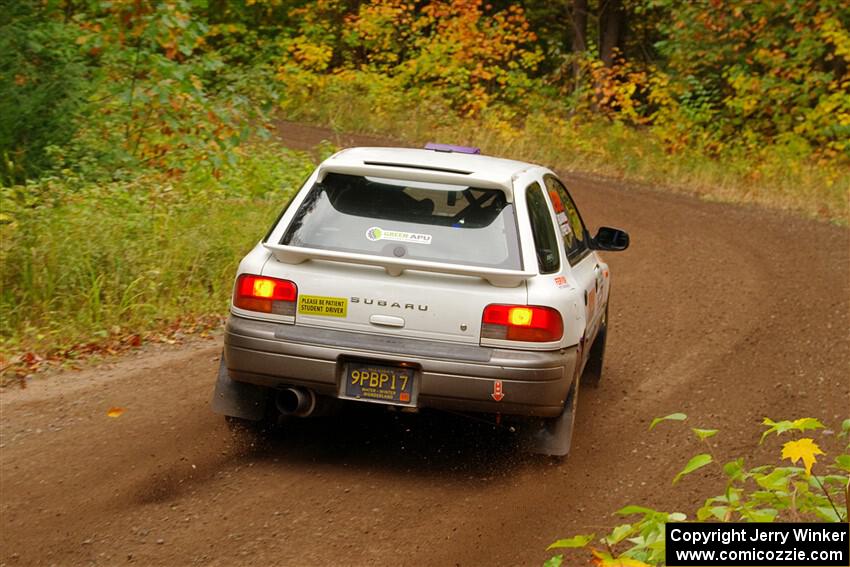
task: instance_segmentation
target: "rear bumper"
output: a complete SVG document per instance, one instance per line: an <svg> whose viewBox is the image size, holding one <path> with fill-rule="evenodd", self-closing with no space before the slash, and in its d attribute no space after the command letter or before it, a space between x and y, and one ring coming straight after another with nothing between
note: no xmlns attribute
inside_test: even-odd
<svg viewBox="0 0 850 567"><path fill-rule="evenodd" d="M541 416L555 416L561 412L576 368L576 347L552 351L523 351L382 336L259 321L231 315L226 326L224 353L229 376L234 380L275 388L290 385L307 387L323 395L338 396L341 373L340 360L349 359L411 363L420 368L418 406L453 410ZM501 380L504 398L497 403L492 396L495 380Z"/></svg>

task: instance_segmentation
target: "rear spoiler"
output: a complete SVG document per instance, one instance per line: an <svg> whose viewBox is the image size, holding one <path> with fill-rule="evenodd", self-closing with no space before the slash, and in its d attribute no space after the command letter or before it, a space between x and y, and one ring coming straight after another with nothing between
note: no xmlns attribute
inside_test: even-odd
<svg viewBox="0 0 850 567"><path fill-rule="evenodd" d="M320 260L352 264L379 266L384 268L390 276L399 276L406 270L413 270L465 276L480 277L496 287L517 287L524 281L534 276L536 272L467 266L427 261L393 258L370 255L266 243L264 246L271 251L277 260L289 264L298 264L310 260Z"/></svg>
<svg viewBox="0 0 850 567"><path fill-rule="evenodd" d="M508 202L513 202L513 192L512 181L508 180L503 183L479 177L469 172L432 168L415 165L387 163L373 163L355 164L335 163L327 161L319 166L317 181L321 182L328 173L337 173L351 175L396 179L408 181L418 181L442 184L470 186L483 189L498 189L504 193Z"/></svg>

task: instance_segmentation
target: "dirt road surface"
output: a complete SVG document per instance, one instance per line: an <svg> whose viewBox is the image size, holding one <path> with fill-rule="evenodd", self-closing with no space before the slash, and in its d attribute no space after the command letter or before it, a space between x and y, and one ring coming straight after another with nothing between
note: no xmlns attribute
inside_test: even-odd
<svg viewBox="0 0 850 567"><path fill-rule="evenodd" d="M573 452L563 464L520 455L509 433L447 414L395 415L360 407L339 418L317 418L295 422L257 449L241 444L209 407L221 339L146 349L99 367L35 378L26 390L3 390L0 447L0 562L6 565L344 565L487 566L537 565L549 555L544 548L556 538L602 530L619 522L611 513L631 502L688 512L720 486L714 475L697 473L671 488L671 477L698 448L683 425L669 424L647 433L651 418L680 410L690 415L694 426L722 428L717 440L719 457L737 455L774 460L779 446L775 440L756 450L761 418L818 417L835 425L850 414L850 231L777 213L718 204L575 175L564 175L592 229L602 224L626 228L633 240L626 253L607 255L613 277L610 332L604 378L598 389L582 389ZM363 137L340 138L322 129L283 123L280 134L291 147L309 148L324 138L343 144L374 144ZM113 405L127 410L118 419L106 416ZM245 227L261 236L264 227Z"/></svg>

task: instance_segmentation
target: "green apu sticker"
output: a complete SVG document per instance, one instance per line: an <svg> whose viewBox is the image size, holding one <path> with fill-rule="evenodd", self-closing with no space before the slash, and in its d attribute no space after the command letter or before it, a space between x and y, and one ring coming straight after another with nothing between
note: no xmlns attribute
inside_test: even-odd
<svg viewBox="0 0 850 567"><path fill-rule="evenodd" d="M432 240L432 235L402 231L384 229L380 227L371 227L366 232L366 238L371 241L387 240L410 243L426 244L430 244Z"/></svg>

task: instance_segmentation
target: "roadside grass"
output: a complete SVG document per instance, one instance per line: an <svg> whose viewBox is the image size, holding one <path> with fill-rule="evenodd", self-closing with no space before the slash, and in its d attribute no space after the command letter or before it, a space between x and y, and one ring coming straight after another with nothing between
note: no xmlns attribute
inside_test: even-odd
<svg viewBox="0 0 850 567"><path fill-rule="evenodd" d="M46 356L55 351L123 335L141 334L178 322L225 314L235 270L241 257L264 236L266 229L315 165L310 156L267 145L246 148L241 162L217 177L207 172L190 173L177 180L152 174L129 181L97 184L73 177L53 178L29 185L2 189L2 222L0 236L0 357L7 359L0 366L7 366L14 355L30 351Z"/></svg>
<svg viewBox="0 0 850 567"><path fill-rule="evenodd" d="M430 141L478 146L486 153L539 163L564 171L577 171L647 184L660 189L696 195L705 200L752 204L767 208L784 210L845 225L850 221L850 165L845 161L813 163L802 150L778 145L761 149L758 154L738 155L728 149L722 158L709 157L705 148L686 148L673 154L667 150L658 133L648 128L640 129L609 121L590 122L571 119L550 103L530 102L529 108L491 107L474 119L460 117L449 109L438 95L415 96L365 76L359 83L325 76L320 84L289 89L281 104L284 117L290 120L318 123L342 132L385 135L417 145Z"/></svg>

